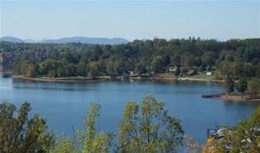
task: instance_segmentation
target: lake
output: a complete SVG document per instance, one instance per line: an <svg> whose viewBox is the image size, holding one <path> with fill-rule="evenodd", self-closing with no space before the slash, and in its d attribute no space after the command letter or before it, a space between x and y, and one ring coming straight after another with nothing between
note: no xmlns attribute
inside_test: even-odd
<svg viewBox="0 0 260 153"><path fill-rule="evenodd" d="M145 95L150 94L154 95L157 99L165 102L165 108L173 115L181 120L185 133L192 135L195 139L201 143L205 143L206 139L206 129L221 125L233 125L239 120L245 117L249 117L256 109L260 102L249 102L251 103L232 101L226 101L214 99L205 99L201 98L201 94L208 93L221 93L225 89L218 84L206 82L195 83L191 82L171 83L148 81L114 81L83 83L55 83L39 82L15 81L10 78L6 79L0 77L0 101L7 100L20 106L22 102L27 101L31 103L32 108L32 113L39 113L46 119L49 129L54 130L57 135L65 133L71 136L73 127L77 129L84 129L84 119L91 102L96 102L101 104L101 115L98 120L98 130L103 130L112 132L117 130L117 125L120 120L127 101L136 101L140 102Z"/></svg>

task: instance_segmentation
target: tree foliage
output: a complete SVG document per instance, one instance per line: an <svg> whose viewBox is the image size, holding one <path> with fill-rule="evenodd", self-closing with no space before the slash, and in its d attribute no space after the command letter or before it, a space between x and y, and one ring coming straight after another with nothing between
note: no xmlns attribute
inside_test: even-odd
<svg viewBox="0 0 260 153"><path fill-rule="evenodd" d="M221 136L214 137L209 137L206 144L202 145L201 145L197 142L190 136L185 136L185 140L186 144L187 147L185 151L188 153L202 153L200 152L207 153L258 153L260 150L260 107L258 107L254 113L249 118L245 118L239 121L235 127L234 129L229 129L228 127L224 126L222 127Z"/></svg>
<svg viewBox="0 0 260 153"><path fill-rule="evenodd" d="M114 135L110 133L101 132L97 134L96 127L96 119L98 118L100 110L100 105L92 103L87 115L85 123L86 123L86 131L77 130L77 138L73 139L63 136L59 138L56 142L54 147L53 152L72 152L95 153L107 153L113 150L116 152L123 153L138 152L142 153L165 152L175 152L177 148L182 142L183 137L183 133L184 133L179 120L174 117L169 115L168 112L164 108L164 103L158 101L151 96L146 96L143 100L142 104L139 109L138 103L134 102L128 102L126 107L121 121L118 126L118 130L115 134L117 139L113 145L112 142Z"/></svg>
<svg viewBox="0 0 260 153"><path fill-rule="evenodd" d="M111 145L111 141L112 139L111 135L107 134L103 133L105 132L99 132L101 133L97 134L96 129L96 120L99 115L100 111L100 105L92 103L91 102L91 106L86 118L85 122L86 124L86 131L84 132L79 132L81 133L85 133L80 135L82 138L83 136L83 148L82 152L85 153L97 153L101 152L108 153Z"/></svg>
<svg viewBox="0 0 260 153"><path fill-rule="evenodd" d="M12 70L17 74L25 75L29 68L32 73L32 77L39 76L64 77L79 76L85 76L95 74L96 69L95 62L99 63L98 75L121 75L133 70L135 74L160 73L164 73L168 71L168 67L179 65L187 68L194 67L205 67L209 66L214 67L225 76L226 75L242 75L245 77L256 77L259 73L259 66L257 66L260 62L260 43L259 39L229 40L220 42L215 40L203 40L199 38L179 39L173 39L168 41L164 39L154 38L156 39L143 41L139 40L135 40L126 44L114 45L90 45L78 43L56 44L46 44L38 43L34 44L30 43L20 43L0 42L1 50L4 56L3 63L5 69L9 69L13 66ZM26 61L39 65L39 69L36 68L32 71L32 66L28 67ZM228 70L231 73L224 73Z"/></svg>
<svg viewBox="0 0 260 153"><path fill-rule="evenodd" d="M227 93L229 94L233 92L234 92L235 85L234 80L230 77L226 79L225 80L225 85L224 83Z"/></svg>
<svg viewBox="0 0 260 153"><path fill-rule="evenodd" d="M138 152L142 153L151 152L149 153L158 152L175 152L177 148L181 143L183 138L183 131L181 127L180 121L174 117L169 115L168 112L164 108L164 103L156 100L156 99L150 96L148 96L143 99L142 105L140 106L135 102L129 102L126 107L124 113L122 120L119 124L119 129L117 137L117 152L123 153L126 152Z"/></svg>
<svg viewBox="0 0 260 153"><path fill-rule="evenodd" d="M99 104L91 103L91 105L85 120L86 130L78 130L76 131L77 137L73 139L65 136L63 136L57 139L54 146L53 152L62 153L66 152L69 153L73 152L74 153L78 152L87 153L109 153L111 148L113 135L112 134L108 134L102 131L99 133L97 133L96 126L96 121L100 114L100 106Z"/></svg>
<svg viewBox="0 0 260 153"><path fill-rule="evenodd" d="M79 152L77 148L77 142L75 140L68 137L64 135L62 136L61 136L57 139L56 140L54 144L54 146L51 150L51 152L56 153L75 153Z"/></svg>
<svg viewBox="0 0 260 153"><path fill-rule="evenodd" d="M247 90L247 80L244 78L240 78L235 84L235 88L236 88L238 92L243 93Z"/></svg>
<svg viewBox="0 0 260 153"><path fill-rule="evenodd" d="M218 152L225 152L229 151L231 153L243 152L247 153L256 152L260 151L260 107L258 107L254 114L248 119L243 119L240 121L238 123L235 130L233 131L228 131L228 130L224 132L224 139L221 141L217 141L215 142L216 146Z"/></svg>
<svg viewBox="0 0 260 153"><path fill-rule="evenodd" d="M19 110L17 112L15 105L5 102L0 104L0 145L0 153L25 153L48 152L52 146L54 141L52 133L47 131L47 126L45 121L42 117L38 115L34 115L29 119L28 114L31 109L30 104L26 102L22 104Z"/></svg>
<svg viewBox="0 0 260 153"><path fill-rule="evenodd" d="M107 153L113 151L121 153L125 153L138 152L142 153L165 152L176 152L179 145L181 145L184 137L187 147L186 152L195 153L200 152L211 153L226 152L235 153L240 152L251 153L260 151L260 106L251 117L243 119L238 122L234 130L224 130L222 139L213 139L206 144L201 146L193 140L191 136L183 136L184 132L182 128L179 120L169 114L164 108L164 103L156 100L153 96L146 96L140 105L136 102L128 102L125 109L122 119L118 126L115 143L112 145L114 134L102 132L97 132L96 127L96 121L100 114L100 105L92 103L85 119L86 130L76 130L77 137L71 138L64 135L60 137L54 142L53 134L47 131L47 127L45 121L39 115L35 115L29 118L27 113L31 110L29 103L24 103L17 112L15 105L5 102L0 105L0 152L14 153L18 152L25 153L46 152L65 153L75 153L79 152L88 153Z"/></svg>
<svg viewBox="0 0 260 153"><path fill-rule="evenodd" d="M257 96L255 95L260 94L260 79L258 78L253 78L249 80L247 86L248 90L247 91L250 95Z"/></svg>

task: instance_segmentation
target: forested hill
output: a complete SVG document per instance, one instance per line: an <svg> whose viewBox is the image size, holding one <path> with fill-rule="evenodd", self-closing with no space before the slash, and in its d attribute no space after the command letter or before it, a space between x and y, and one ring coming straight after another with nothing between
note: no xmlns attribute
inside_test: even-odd
<svg viewBox="0 0 260 153"><path fill-rule="evenodd" d="M6 37L2 37L1 36L0 41L12 42L19 43L25 42L23 40L15 37L5 36Z"/></svg>
<svg viewBox="0 0 260 153"><path fill-rule="evenodd" d="M181 68L180 74L185 74L189 68L195 68L199 71L208 71L215 70L214 73L220 77L230 76L235 77L260 77L260 39L229 40L222 42L214 40L203 40L199 38L179 39L173 39L168 41L164 39L156 39L143 41L137 40L125 44L115 45L90 45L79 43L55 44L29 43L20 43L0 42L1 61L4 65L5 69L11 68L15 74L22 74L30 77L41 76L59 77L70 76L87 76L110 75L120 75L127 74L131 71L136 74L155 74L168 72L170 67L175 67L176 65Z"/></svg>

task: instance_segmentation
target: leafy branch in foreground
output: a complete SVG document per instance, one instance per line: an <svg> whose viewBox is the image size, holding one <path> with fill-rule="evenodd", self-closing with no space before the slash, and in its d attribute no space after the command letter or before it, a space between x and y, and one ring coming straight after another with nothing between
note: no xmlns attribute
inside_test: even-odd
<svg viewBox="0 0 260 153"><path fill-rule="evenodd" d="M77 137L74 139L69 138L65 136L63 136L57 139L57 141L56 141L53 149L52 152L57 153L74 153L78 152L87 153L106 153L110 152L111 147L112 143L113 135L109 133L110 134L108 134L104 132L97 133L96 128L96 121L100 114L100 106L99 104L91 103L90 108L87 114L85 121L86 129L85 131L81 130L76 130Z"/></svg>
<svg viewBox="0 0 260 153"><path fill-rule="evenodd" d="M233 131L227 131L229 130L224 131L224 137L222 141L216 141L217 150L220 151L227 151L227 149L230 153L245 152L259 152L260 150L260 107L257 108L257 109L249 119L244 119L238 122L238 123L235 130Z"/></svg>
<svg viewBox="0 0 260 153"><path fill-rule="evenodd" d="M164 108L164 103L156 100L153 96L146 96L143 100L141 105L139 106L137 102L128 102L128 103L125 109L124 114L118 128L118 132L116 134L117 140L112 146L112 141L115 135L111 134L108 134L104 132L97 133L96 128L96 120L99 116L100 109L100 105L92 103L89 110L85 121L86 125L86 131L77 130L77 137L75 140L68 138L65 136L60 137L56 142L54 147L53 152L67 153L71 152L96 153L100 152L105 153L111 152L113 150L119 153L132 153L136 152L141 153L170 152L176 152L177 147L181 145L184 133L179 120L174 117L169 115L168 112Z"/></svg>
<svg viewBox="0 0 260 153"><path fill-rule="evenodd" d="M242 152L245 153L258 153L260 150L260 108L259 106L255 112L254 112L250 118L239 121L234 129L230 129L229 127L220 127L215 134L208 136L207 143L201 146L190 136L185 136L185 140L187 148L186 147L186 152L189 153L197 153L201 152L206 153L225 153L223 152L234 153Z"/></svg>
<svg viewBox="0 0 260 153"><path fill-rule="evenodd" d="M32 116L29 120L28 114L31 109L30 104L26 102L22 104L19 110L17 112L15 105L5 102L0 104L0 145L0 153L29 153L44 152L48 152L52 146L54 141L52 133L47 131L47 126L45 120L41 116L37 115Z"/></svg>
<svg viewBox="0 0 260 153"><path fill-rule="evenodd" d="M119 125L119 129L117 137L117 152L123 153L128 152L132 153L136 152L143 153L150 152L148 153L161 152L175 152L177 148L182 142L184 132L182 128L179 120L174 117L169 115L168 111L164 109L164 103L156 100L153 96L146 96L143 100L140 108L137 102L129 102L126 107L124 113L123 117Z"/></svg>

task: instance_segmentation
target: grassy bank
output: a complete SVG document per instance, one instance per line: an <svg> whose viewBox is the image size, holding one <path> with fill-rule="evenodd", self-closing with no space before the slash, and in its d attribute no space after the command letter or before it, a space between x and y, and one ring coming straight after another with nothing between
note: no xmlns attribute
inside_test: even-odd
<svg viewBox="0 0 260 153"><path fill-rule="evenodd" d="M160 74L154 77L153 78L153 79L160 80L178 81L194 81L211 82L216 82L223 83L224 81L225 80L221 80L215 79L214 75L208 76L210 75L206 75L206 73L198 73L197 75L187 76L188 75L183 76L179 76L177 77L173 75L175 74L169 73L163 73L165 74Z"/></svg>

